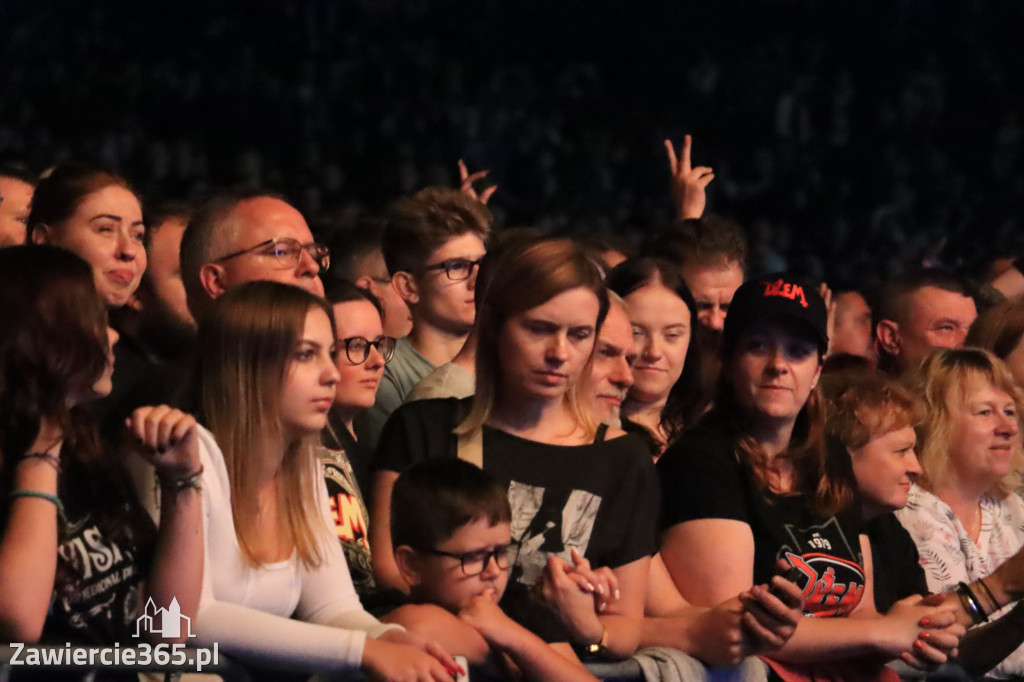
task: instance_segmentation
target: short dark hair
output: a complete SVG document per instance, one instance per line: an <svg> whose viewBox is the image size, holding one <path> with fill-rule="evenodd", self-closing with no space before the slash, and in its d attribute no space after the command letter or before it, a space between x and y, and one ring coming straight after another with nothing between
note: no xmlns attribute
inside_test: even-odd
<svg viewBox="0 0 1024 682"><path fill-rule="evenodd" d="M227 190L209 198L192 216L183 235L180 248L181 273L190 309L195 316L202 307L206 294L202 287L199 274L202 266L211 261L215 235L223 220L235 210L239 204L256 198L267 197L286 201L281 195L263 190Z"/></svg>
<svg viewBox="0 0 1024 682"><path fill-rule="evenodd" d="M926 287L932 287L971 298L975 297L975 289L968 280L951 272L934 268L910 270L902 273L885 283L880 292L876 305L872 306L874 314L873 325L876 326L881 320L890 320L899 323L905 322L909 311L909 297L917 291Z"/></svg>
<svg viewBox="0 0 1024 682"><path fill-rule="evenodd" d="M511 522L511 511L506 492L491 476L472 464L458 459L433 459L415 464L404 471L395 482L391 499L391 534L393 547L406 545L416 549L432 549L452 536L460 527L479 519L485 519L492 525Z"/></svg>
<svg viewBox="0 0 1024 682"><path fill-rule="evenodd" d="M699 218L687 219L674 222L670 227L655 235L644 248L643 254L668 259L680 267L697 266L721 266L734 261L745 273L749 251L746 237L741 227L735 222L712 213Z"/></svg>
<svg viewBox="0 0 1024 682"><path fill-rule="evenodd" d="M396 203L389 216L382 243L382 251L387 268L391 275L401 271L417 273L424 265L431 252L445 244L449 239L471 232L486 240L493 221L492 215L484 204L460 191L442 187L428 187L407 198L403 198Z"/></svg>
<svg viewBox="0 0 1024 682"><path fill-rule="evenodd" d="M164 223L173 218L181 219L187 224L195 210L194 206L185 201L173 200L162 200L154 202L148 202L143 208L144 221L146 225L148 233L155 231Z"/></svg>
<svg viewBox="0 0 1024 682"><path fill-rule="evenodd" d="M369 291L359 287L350 281L335 277L323 278L324 292L324 297L331 305L342 303L365 300L373 304L380 315L384 315L383 307L379 299Z"/></svg>
<svg viewBox="0 0 1024 682"><path fill-rule="evenodd" d="M369 254L381 251L382 239L387 223L383 217L362 217L350 226L340 230L332 236L329 245L332 257L330 277L339 277L344 280L355 281L361 275L357 270L358 262Z"/></svg>

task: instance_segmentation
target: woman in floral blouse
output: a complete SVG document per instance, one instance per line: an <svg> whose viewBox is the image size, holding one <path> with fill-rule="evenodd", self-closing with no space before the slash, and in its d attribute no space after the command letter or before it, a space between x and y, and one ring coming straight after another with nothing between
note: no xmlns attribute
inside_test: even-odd
<svg viewBox="0 0 1024 682"><path fill-rule="evenodd" d="M993 355L985 350L968 348L935 351L908 377L908 386L920 402L924 417L917 429L918 453L923 473L910 491L908 505L896 514L916 543L931 591L957 592L968 613L974 613L976 624L1000 617L1013 618L1020 626L1012 628L1018 648L989 674L997 678L1024 675L1024 606L1008 606L1013 599L996 580L984 580L1024 545L1024 500L1016 493L1020 486L1019 474L1024 466L1020 420L1023 403L1007 367ZM977 589L967 584L978 580Z"/></svg>

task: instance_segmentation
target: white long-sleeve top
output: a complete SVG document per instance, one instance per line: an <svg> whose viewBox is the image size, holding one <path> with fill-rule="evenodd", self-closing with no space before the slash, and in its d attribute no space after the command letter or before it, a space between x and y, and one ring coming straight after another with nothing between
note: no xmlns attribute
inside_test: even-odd
<svg viewBox="0 0 1024 682"><path fill-rule="evenodd" d="M366 636L375 637L398 626L382 624L362 608L350 577L341 547L333 536L333 526L322 476L316 494L328 530L321 550L324 560L318 568L308 570L296 554L284 561L255 568L246 563L235 532L230 501L230 487L223 455L211 433L203 427L198 428L200 455L203 467L202 494L204 511L205 553L202 595L194 629L199 646L218 643L220 649L243 660L268 665L318 673L360 666Z"/></svg>

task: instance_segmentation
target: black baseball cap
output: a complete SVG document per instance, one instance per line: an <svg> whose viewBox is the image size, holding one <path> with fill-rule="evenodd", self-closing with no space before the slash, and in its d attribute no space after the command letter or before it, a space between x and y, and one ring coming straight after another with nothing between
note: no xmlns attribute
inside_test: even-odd
<svg viewBox="0 0 1024 682"><path fill-rule="evenodd" d="M791 320L805 327L823 354L828 348L827 313L825 303L816 287L785 273L781 273L751 279L740 286L735 292L724 323L723 341L726 348L733 348L741 335L750 327L760 323L781 319Z"/></svg>

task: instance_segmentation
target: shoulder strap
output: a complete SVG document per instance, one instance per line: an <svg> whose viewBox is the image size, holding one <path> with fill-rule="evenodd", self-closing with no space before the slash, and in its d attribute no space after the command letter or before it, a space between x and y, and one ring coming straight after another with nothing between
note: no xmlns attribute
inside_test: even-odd
<svg viewBox="0 0 1024 682"><path fill-rule="evenodd" d="M594 443L599 443L604 442L607 432L608 428L608 424L602 423L597 427L595 434Z"/></svg>

